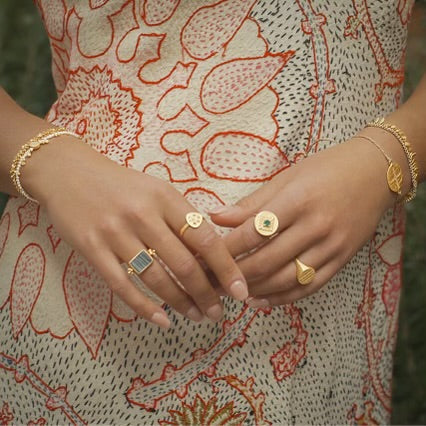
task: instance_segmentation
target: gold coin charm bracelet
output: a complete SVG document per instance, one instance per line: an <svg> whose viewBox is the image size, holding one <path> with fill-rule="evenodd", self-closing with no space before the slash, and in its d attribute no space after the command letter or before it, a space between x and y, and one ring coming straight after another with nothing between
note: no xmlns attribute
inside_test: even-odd
<svg viewBox="0 0 426 426"><path fill-rule="evenodd" d="M392 192L397 194L400 196L402 192L403 180L403 176L401 166L397 163L392 160L379 145L371 138L367 136L362 135L358 135L353 138L356 139L362 139L366 140L370 142L379 149L386 159L388 163L388 168L386 178L387 176L387 183L389 188Z"/></svg>
<svg viewBox="0 0 426 426"><path fill-rule="evenodd" d="M408 202L412 200L416 195L418 183L418 165L415 157L416 155L402 130L394 125L385 122L383 117L370 123L368 123L366 127L373 127L380 128L392 134L398 141L402 147L406 156L410 172L411 182L411 187L408 193L404 197L403 201Z"/></svg>
<svg viewBox="0 0 426 426"><path fill-rule="evenodd" d="M47 144L53 138L63 135L69 135L74 136L80 139L80 136L62 127L58 127L54 128L51 128L40 133L23 145L13 160L10 171L10 177L15 187L19 194L32 201L38 202L28 194L24 189L20 181L21 170L34 151L39 149L43 145Z"/></svg>

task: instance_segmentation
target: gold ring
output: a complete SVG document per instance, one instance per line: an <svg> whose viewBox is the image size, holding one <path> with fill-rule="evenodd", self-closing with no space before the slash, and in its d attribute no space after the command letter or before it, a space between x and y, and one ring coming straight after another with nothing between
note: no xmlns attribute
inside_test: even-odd
<svg viewBox="0 0 426 426"><path fill-rule="evenodd" d="M305 285L309 284L314 280L315 276L316 273L314 268L305 264L298 259L296 257L295 261L296 265L296 274L297 280L301 285Z"/></svg>
<svg viewBox="0 0 426 426"><path fill-rule="evenodd" d="M127 263L128 267L127 272L130 275L136 274L138 275L145 271L148 267L152 265L153 259L156 255L156 250L149 248L147 250L143 249L137 254Z"/></svg>
<svg viewBox="0 0 426 426"><path fill-rule="evenodd" d="M202 224L203 218L203 216L198 212L190 212L186 214L185 218L186 222L182 227L180 230L180 235L183 236L184 232L190 227L194 229L198 228Z"/></svg>
<svg viewBox="0 0 426 426"><path fill-rule="evenodd" d="M254 224L256 230L260 235L269 237L275 234L279 227L279 221L276 215L269 211L262 211L255 215Z"/></svg>

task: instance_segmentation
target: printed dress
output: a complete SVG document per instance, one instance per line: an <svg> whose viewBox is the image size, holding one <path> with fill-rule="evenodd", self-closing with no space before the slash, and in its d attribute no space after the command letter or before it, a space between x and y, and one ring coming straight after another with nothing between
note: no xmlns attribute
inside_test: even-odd
<svg viewBox="0 0 426 426"><path fill-rule="evenodd" d="M401 272L401 249L404 225L402 211L388 210L372 239L321 291L294 304L268 309L252 309L241 303L225 297L226 314L223 323L193 323L168 309L174 326L166 332L138 317L113 295L91 265L61 239L40 206L24 199L11 197L0 220L0 424L73 424L194 425L363 424L390 422L392 358L396 335ZM47 120L81 134L86 142L113 161L171 182L202 213L216 206L236 202L300 160L331 145L323 139L341 142L351 137L370 120L396 109L401 97L407 24L413 0L37 0L52 47L52 68L58 95Z"/></svg>

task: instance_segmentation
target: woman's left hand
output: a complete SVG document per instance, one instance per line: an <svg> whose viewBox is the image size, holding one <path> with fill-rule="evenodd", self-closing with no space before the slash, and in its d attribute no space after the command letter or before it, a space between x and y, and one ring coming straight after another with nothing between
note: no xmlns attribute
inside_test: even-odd
<svg viewBox="0 0 426 426"><path fill-rule="evenodd" d="M257 249L239 260L238 265L249 283L249 305L255 307L280 305L292 302L316 292L334 276L373 235L381 216L396 201L396 195L389 190L386 179L387 163L380 151L368 141L354 138L344 143L317 153L306 158L277 175L269 182L235 205L210 213L213 222L219 225L235 228L225 238L226 244L232 255L237 256ZM271 239L258 234L254 226L254 214L264 210L274 212L279 220L279 234ZM296 267L294 261L296 257L317 271L314 280L308 285L300 285L296 278Z"/></svg>

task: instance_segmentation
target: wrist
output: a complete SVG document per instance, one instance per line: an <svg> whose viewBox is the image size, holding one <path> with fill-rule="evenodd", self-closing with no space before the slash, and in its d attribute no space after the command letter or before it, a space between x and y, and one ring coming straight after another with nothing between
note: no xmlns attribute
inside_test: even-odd
<svg viewBox="0 0 426 426"><path fill-rule="evenodd" d="M77 137L69 135L62 135L54 138L50 143L43 146L33 153L21 170L21 183L26 192L43 205L47 203L50 197L57 191L62 191L66 189L67 180L69 184L75 178L77 169L88 161L92 162L96 159L102 160L103 156L98 153Z"/></svg>
<svg viewBox="0 0 426 426"><path fill-rule="evenodd" d="M402 180L401 193L398 197L398 200L404 200L405 197L409 192L412 187L412 182L410 169L405 151L394 135L383 129L374 127L365 127L358 135L362 137L372 138L377 146L373 147L377 150L380 156L380 148L392 162L400 166L402 174Z"/></svg>
<svg viewBox="0 0 426 426"><path fill-rule="evenodd" d="M364 176L364 180L365 190L368 191L369 195L375 198L380 206L383 214L388 209L394 206L395 204L403 195L399 195L390 189L387 180L387 173L389 166L388 161L379 148L367 140L355 137L358 136L367 136L375 140L375 135L364 130L348 141L347 144L352 147L353 157L359 163L358 172ZM382 150L391 158L393 162L398 162L386 150L386 143ZM404 194L406 183L403 182L402 194ZM378 141L377 145L382 146Z"/></svg>
<svg viewBox="0 0 426 426"><path fill-rule="evenodd" d="M395 111L385 117L385 122L392 124L403 131L412 149L416 154L416 160L418 167L418 183L426 181L426 149L425 136L426 130L426 122L424 118L424 113L426 105L426 75L425 75L414 92L406 102Z"/></svg>

